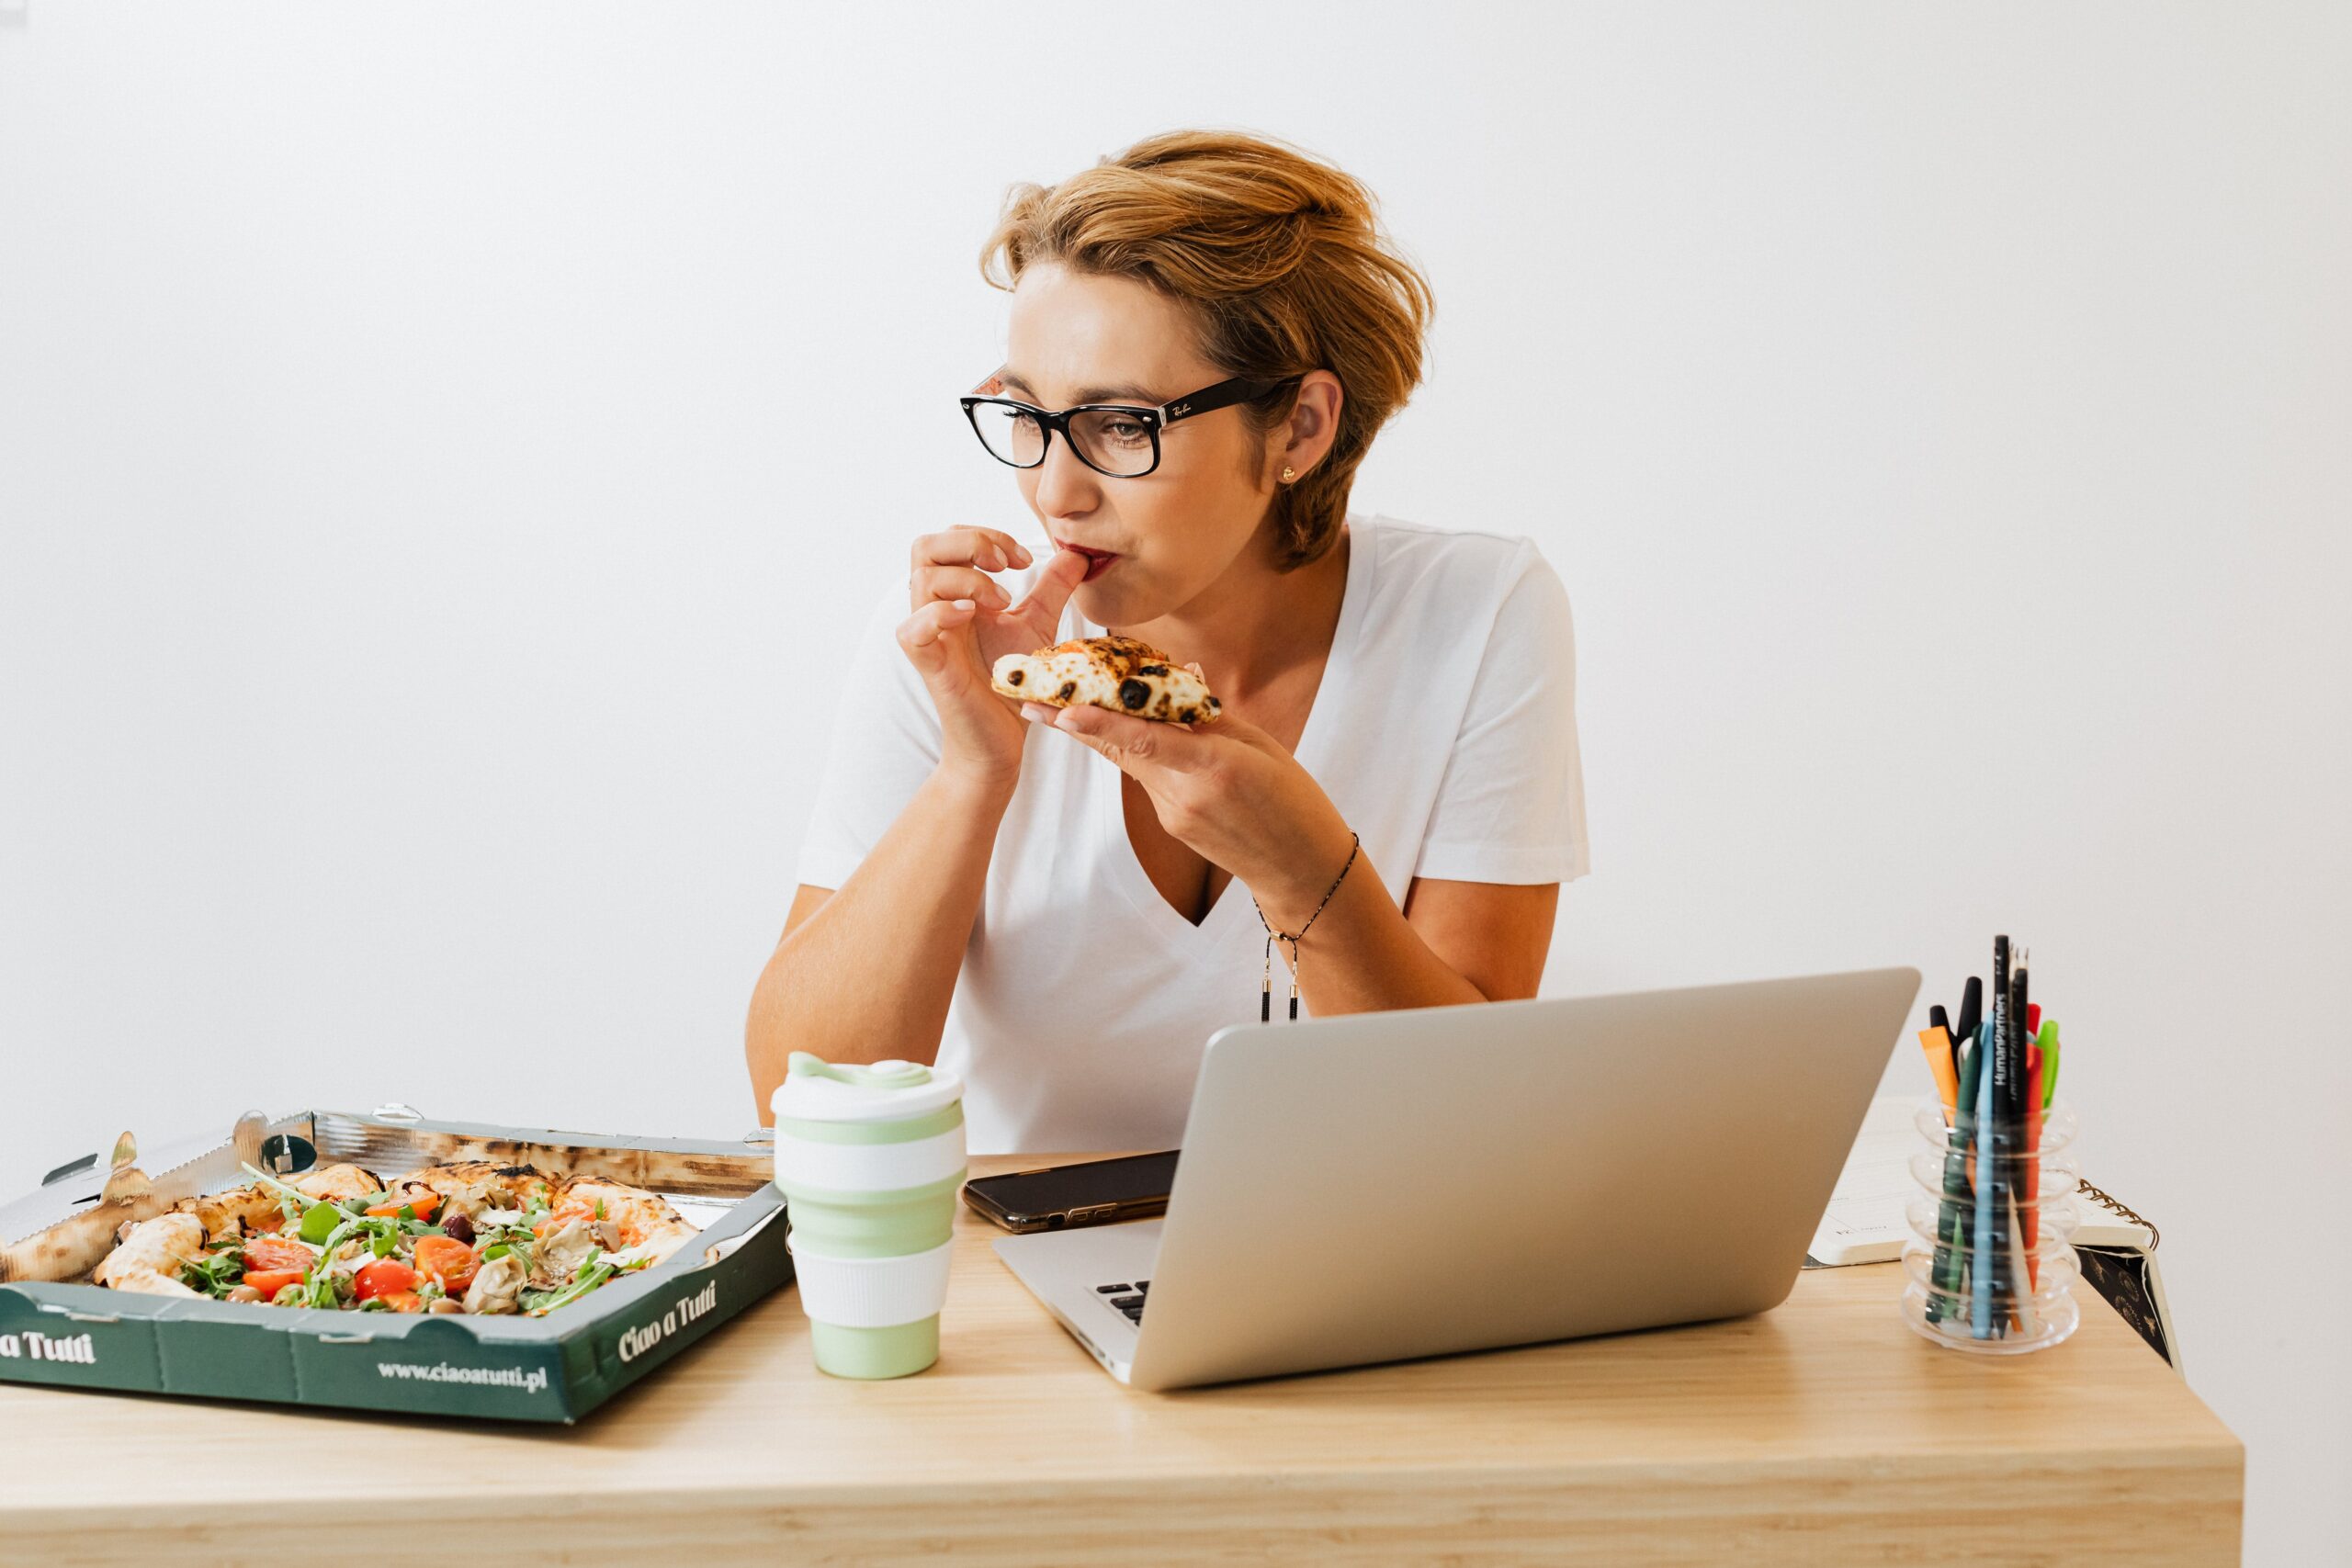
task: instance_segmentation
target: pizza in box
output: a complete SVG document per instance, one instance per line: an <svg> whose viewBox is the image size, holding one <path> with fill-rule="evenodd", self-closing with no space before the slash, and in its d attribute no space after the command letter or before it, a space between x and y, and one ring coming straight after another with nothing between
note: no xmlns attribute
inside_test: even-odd
<svg viewBox="0 0 2352 1568"><path fill-rule="evenodd" d="M354 1164L335 1164L284 1179L246 1165L254 1182L230 1191L181 1200L164 1213L125 1224L91 1279L110 1289L155 1294L198 1296L268 1307L471 1315L542 1314L578 1301L610 1280L658 1265L698 1233L666 1200L639 1188L590 1177L550 1176L531 1166L463 1162L428 1167L388 1181Z"/></svg>

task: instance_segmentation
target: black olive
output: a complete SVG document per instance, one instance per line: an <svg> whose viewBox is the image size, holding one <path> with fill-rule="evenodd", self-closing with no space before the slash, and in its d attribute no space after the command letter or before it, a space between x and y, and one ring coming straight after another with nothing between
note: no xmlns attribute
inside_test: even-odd
<svg viewBox="0 0 2352 1568"><path fill-rule="evenodd" d="M465 1214L453 1213L443 1222L442 1230L447 1236L470 1247L476 1238L476 1233L470 1221Z"/></svg>
<svg viewBox="0 0 2352 1568"><path fill-rule="evenodd" d="M1119 693L1122 703L1130 710L1143 706L1150 698L1150 688L1141 680L1129 679L1122 682Z"/></svg>

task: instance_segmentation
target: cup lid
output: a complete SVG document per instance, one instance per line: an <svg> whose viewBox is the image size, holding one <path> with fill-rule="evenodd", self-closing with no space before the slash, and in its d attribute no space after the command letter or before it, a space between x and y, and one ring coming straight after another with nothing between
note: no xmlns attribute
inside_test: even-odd
<svg viewBox="0 0 2352 1568"><path fill-rule="evenodd" d="M777 1117L826 1122L900 1121L936 1111L959 1100L964 1088L960 1074L901 1059L865 1064L831 1064L808 1052L793 1052L789 1057L786 1077L772 1095L771 1109Z"/></svg>

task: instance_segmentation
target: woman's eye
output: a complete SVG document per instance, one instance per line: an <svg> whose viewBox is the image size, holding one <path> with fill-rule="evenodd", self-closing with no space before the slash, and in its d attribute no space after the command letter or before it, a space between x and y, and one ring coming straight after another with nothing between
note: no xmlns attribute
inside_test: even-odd
<svg viewBox="0 0 2352 1568"><path fill-rule="evenodd" d="M1108 423L1102 427L1104 433L1109 438L1123 442L1137 442L1147 438L1147 427L1133 421L1114 421Z"/></svg>

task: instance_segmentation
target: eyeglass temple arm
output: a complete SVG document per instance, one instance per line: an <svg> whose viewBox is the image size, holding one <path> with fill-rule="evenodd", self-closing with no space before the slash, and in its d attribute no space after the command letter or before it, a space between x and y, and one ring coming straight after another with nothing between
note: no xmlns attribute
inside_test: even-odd
<svg viewBox="0 0 2352 1568"><path fill-rule="evenodd" d="M1163 405L1157 411L1163 427L1186 418L1193 417L1251 400L1284 384L1283 380L1262 381L1237 378L1185 399Z"/></svg>

